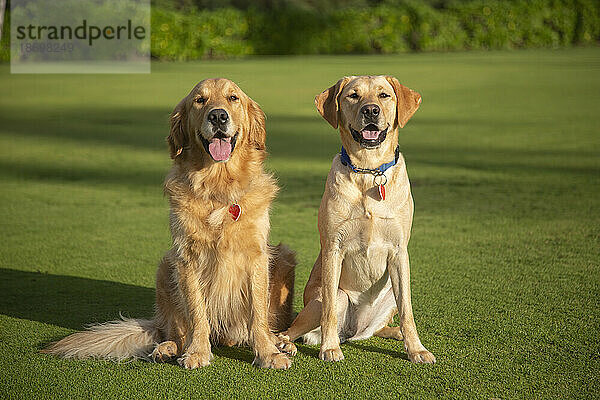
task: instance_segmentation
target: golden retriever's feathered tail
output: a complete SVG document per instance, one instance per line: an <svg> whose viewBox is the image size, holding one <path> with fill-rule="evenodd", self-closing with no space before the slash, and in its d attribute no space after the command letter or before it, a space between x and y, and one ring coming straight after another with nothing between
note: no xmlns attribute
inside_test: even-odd
<svg viewBox="0 0 600 400"><path fill-rule="evenodd" d="M89 326L85 331L75 333L57 342L50 344L42 353L55 355L67 358L83 359L88 358L101 358L115 360L136 359L146 359L160 340L161 334L154 320L130 319L121 317L122 319ZM280 244L271 248L270 273L270 291L269 324L270 329L276 332L283 331L289 327L292 320L294 285L296 260L294 252L284 245Z"/></svg>
<svg viewBox="0 0 600 400"><path fill-rule="evenodd" d="M40 352L68 358L82 359L87 358L102 358L120 361L131 358L148 358L159 338L159 332L153 320L131 319L120 317L123 319L89 326L85 331L75 333L57 342L53 343Z"/></svg>
<svg viewBox="0 0 600 400"><path fill-rule="evenodd" d="M269 317L269 326L272 331L277 332L283 331L289 327L293 319L293 303L294 291L295 269L296 264L295 253L282 243L271 248L270 273L270 294Z"/></svg>

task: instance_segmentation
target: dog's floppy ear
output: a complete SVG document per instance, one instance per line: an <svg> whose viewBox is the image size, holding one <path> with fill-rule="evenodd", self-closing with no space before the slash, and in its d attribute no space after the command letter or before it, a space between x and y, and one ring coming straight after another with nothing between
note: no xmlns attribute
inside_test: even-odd
<svg viewBox="0 0 600 400"><path fill-rule="evenodd" d="M390 76L386 76L387 81L392 85L397 99L397 106L396 121L402 129L408 121L420 106L422 100L420 94L404 86L395 78Z"/></svg>
<svg viewBox="0 0 600 400"><path fill-rule="evenodd" d="M265 148L266 135L265 118L265 114L255 101L248 97L248 104L247 111L249 127L248 132L250 144L258 150L264 150Z"/></svg>
<svg viewBox="0 0 600 400"><path fill-rule="evenodd" d="M317 109L322 116L333 128L338 129L338 124L339 100L338 98L341 91L348 81L349 77L344 77L335 84L315 97L315 104Z"/></svg>
<svg viewBox="0 0 600 400"><path fill-rule="evenodd" d="M184 148L188 146L188 136L186 132L187 119L185 105L187 97L182 100L179 103L174 109L170 116L170 132L167 138L167 141L169 145L170 155L172 159L174 159L181 154Z"/></svg>

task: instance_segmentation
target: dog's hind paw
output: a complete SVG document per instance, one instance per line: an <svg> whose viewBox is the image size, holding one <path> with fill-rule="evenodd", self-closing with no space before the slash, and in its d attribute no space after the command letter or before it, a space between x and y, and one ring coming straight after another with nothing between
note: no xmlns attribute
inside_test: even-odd
<svg viewBox="0 0 600 400"><path fill-rule="evenodd" d="M297 353L297 348L294 343L290 340L289 336L280 333L276 335L276 340L275 344L276 346L279 350L292 356L295 356Z"/></svg>
<svg viewBox="0 0 600 400"><path fill-rule="evenodd" d="M290 368L292 362L285 354L277 352L264 357L257 356L253 361L253 365L261 368L284 369Z"/></svg>
<svg viewBox="0 0 600 400"><path fill-rule="evenodd" d="M153 362L165 362L169 360L177 355L178 348L176 343L172 341L166 341L157 345L153 352L150 355Z"/></svg>
<svg viewBox="0 0 600 400"><path fill-rule="evenodd" d="M210 351L206 353L194 352L196 353L185 353L182 357L177 360L179 364L183 367L187 369L194 369L200 367L204 367L210 365L210 361L213 359L213 355Z"/></svg>

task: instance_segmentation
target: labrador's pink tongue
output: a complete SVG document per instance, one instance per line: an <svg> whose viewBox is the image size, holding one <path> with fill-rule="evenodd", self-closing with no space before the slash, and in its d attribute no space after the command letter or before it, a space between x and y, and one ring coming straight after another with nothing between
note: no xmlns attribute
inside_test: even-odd
<svg viewBox="0 0 600 400"><path fill-rule="evenodd" d="M208 150L215 161L220 161L227 160L231 153L231 143L227 141L217 138L211 140L208 146Z"/></svg>
<svg viewBox="0 0 600 400"><path fill-rule="evenodd" d="M379 135L379 131L374 131L365 130L361 131L363 138L369 140L377 139Z"/></svg>

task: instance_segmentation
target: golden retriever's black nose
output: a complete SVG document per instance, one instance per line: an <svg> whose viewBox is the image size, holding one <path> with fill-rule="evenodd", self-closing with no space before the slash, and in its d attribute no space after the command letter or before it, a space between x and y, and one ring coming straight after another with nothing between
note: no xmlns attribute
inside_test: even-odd
<svg viewBox="0 0 600 400"><path fill-rule="evenodd" d="M213 125L222 125L226 123L228 121L229 117L227 112L223 109L212 109L208 114L208 121Z"/></svg>
<svg viewBox="0 0 600 400"><path fill-rule="evenodd" d="M374 104L369 104L364 106L360 109L360 111L366 118L371 119L377 118L380 112L380 107Z"/></svg>

